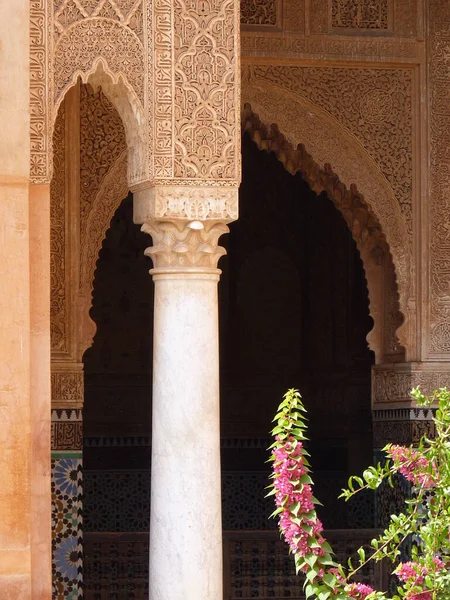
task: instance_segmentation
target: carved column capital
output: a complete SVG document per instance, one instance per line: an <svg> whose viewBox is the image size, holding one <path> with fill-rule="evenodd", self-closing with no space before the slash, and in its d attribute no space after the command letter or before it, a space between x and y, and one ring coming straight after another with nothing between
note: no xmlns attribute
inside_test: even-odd
<svg viewBox="0 0 450 600"><path fill-rule="evenodd" d="M163 271L180 271L217 270L218 259L226 253L224 248L218 245L219 237L230 230L223 222L175 220L166 221L149 221L142 226L142 230L152 236L154 245L146 250L145 254L151 257L154 265L153 274Z"/></svg>
<svg viewBox="0 0 450 600"><path fill-rule="evenodd" d="M238 187L188 187L171 185L144 188L134 191L134 220L142 225L142 230L152 236L154 245L146 250L145 254L152 258L154 266L152 274L163 271L216 271L219 258L225 254L225 249L218 245L219 237L228 232L227 223L238 218Z"/></svg>

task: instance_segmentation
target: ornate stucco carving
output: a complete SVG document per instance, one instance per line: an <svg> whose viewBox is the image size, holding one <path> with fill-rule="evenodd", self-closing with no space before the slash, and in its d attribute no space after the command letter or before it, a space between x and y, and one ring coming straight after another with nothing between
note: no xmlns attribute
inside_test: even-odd
<svg viewBox="0 0 450 600"><path fill-rule="evenodd" d="M102 86L104 92L117 109L125 125L128 151L128 180L134 188L153 180L157 183L176 179L183 183L236 184L240 177L239 134L239 0L213 0L208 3L191 0L154 0L150 3L138 0L37 0L32 2L32 62L31 101L36 111L32 163L43 181L49 180L50 146L47 142L53 123L51 117L69 88L81 77L82 81ZM45 111L43 105L43 97L50 99Z"/></svg>
<svg viewBox="0 0 450 600"><path fill-rule="evenodd" d="M389 10L389 0L332 0L331 5L331 23L333 28L365 29L380 30L387 30L389 26L388 20Z"/></svg>
<svg viewBox="0 0 450 600"><path fill-rule="evenodd" d="M66 221L65 216L66 212L65 193L66 174L65 167L65 103L61 103L56 120L53 137L54 154L53 159L53 176L50 188L50 218L51 222L50 239L50 272L51 292L50 296L51 340L52 351L63 351L67 350L66 341L67 319L67 306L65 262L66 254Z"/></svg>
<svg viewBox="0 0 450 600"><path fill-rule="evenodd" d="M408 231L412 232L412 75L411 69L379 69L312 67L280 67L255 65L248 68L251 82L267 82L276 86L282 95L283 90L288 90L309 100L329 113L356 137L374 160L394 191L397 201L401 208Z"/></svg>
<svg viewBox="0 0 450 600"><path fill-rule="evenodd" d="M97 60L100 56L108 69L117 77L121 77L131 86L142 106L144 102L144 50L142 44L135 34L121 23L102 18L83 20L72 25L61 37L58 41L55 48L55 99L57 103L69 86L73 84L74 73L87 74L92 73L96 70Z"/></svg>
<svg viewBox="0 0 450 600"><path fill-rule="evenodd" d="M251 112L251 106L245 105L243 116L244 131L249 133L260 149L275 152L278 158L289 172L293 174L300 171L313 190L319 194L324 190L344 217L360 252L366 274L369 291L370 313L374 321L374 326L368 337L369 345L375 353L377 362L403 359L404 351L401 347L396 333L403 319L399 309L399 297L390 250L380 224L362 197L353 186L348 190L328 165L322 169L308 153L303 145L293 147L274 125L268 129L260 122L258 116Z"/></svg>
<svg viewBox="0 0 450 600"><path fill-rule="evenodd" d="M239 73L239 23L235 0L211 0L207 3L190 0L175 0L174 5L174 68L175 88L174 175L176 179L214 180L237 183L240 178L240 157L239 132L240 116Z"/></svg>
<svg viewBox="0 0 450 600"><path fill-rule="evenodd" d="M277 2L280 0L240 0L241 22L244 25L258 25L273 26L277 25Z"/></svg>
<svg viewBox="0 0 450 600"><path fill-rule="evenodd" d="M450 359L450 224L448 215L450 214L450 154L446 150L450 144L450 106L448 92L450 84L450 37L448 33L450 25L450 3L430 0L429 5L429 72L430 126L429 130L430 156L430 223L429 238L430 300L429 307L430 335L428 351L431 357Z"/></svg>

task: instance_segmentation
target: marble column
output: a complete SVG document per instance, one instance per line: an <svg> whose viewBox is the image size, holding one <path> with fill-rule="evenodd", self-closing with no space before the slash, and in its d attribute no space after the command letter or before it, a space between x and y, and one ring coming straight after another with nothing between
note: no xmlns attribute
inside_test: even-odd
<svg viewBox="0 0 450 600"><path fill-rule="evenodd" d="M220 451L219 377L218 313L217 287L220 271L217 267L218 260L226 251L218 245L219 237L228 231L226 223L238 217L227 212L226 203L220 200L222 219L189 220L188 215L195 217L198 213L184 207L171 220L154 218L161 206L159 202L153 202L152 219L139 214L139 195L135 200L135 221L144 222L142 229L152 236L154 245L145 252L152 257L154 267L151 271L155 285L151 501L150 542L150 600L222 600L222 541ZM231 196L237 212L237 190L231 189Z"/></svg>

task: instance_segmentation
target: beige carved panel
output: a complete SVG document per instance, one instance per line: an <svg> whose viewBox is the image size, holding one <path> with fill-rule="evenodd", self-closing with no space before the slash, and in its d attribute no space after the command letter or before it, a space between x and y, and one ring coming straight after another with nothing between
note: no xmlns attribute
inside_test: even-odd
<svg viewBox="0 0 450 600"><path fill-rule="evenodd" d="M252 25L275 26L279 25L277 22L277 5L279 0L240 0L240 8L241 12L240 14L241 24L246 25Z"/></svg>
<svg viewBox="0 0 450 600"><path fill-rule="evenodd" d="M331 0L331 24L333 28L363 29L376 30L387 30L389 27L389 0Z"/></svg>
<svg viewBox="0 0 450 600"><path fill-rule="evenodd" d="M256 82L260 80L274 84L280 89L280 94L287 90L306 98L332 115L350 132L359 140L370 155L376 162L394 191L405 221L408 231L412 230L412 70L406 69L338 68L328 67L280 67L257 65L250 67L250 78Z"/></svg>
<svg viewBox="0 0 450 600"><path fill-rule="evenodd" d="M50 217L51 221L50 238L50 266L51 288L50 306L51 328L51 345L52 351L59 351L63 352L67 350L66 338L67 326L67 305L65 269L66 257L66 222L65 215L66 211L65 194L66 171L65 166L65 103L63 102L59 109L55 124L53 139L54 154L53 159L53 176L50 188Z"/></svg>
<svg viewBox="0 0 450 600"><path fill-rule="evenodd" d="M429 262L431 287L430 292L430 316L431 338L429 344L429 351L432 356L450 358L450 152L450 93L450 3L437 0L429 0L429 61L430 141L430 251Z"/></svg>
<svg viewBox="0 0 450 600"><path fill-rule="evenodd" d="M175 155L174 175L176 179L237 183L240 178L240 106L238 72L239 25L236 10L235 0L211 0L206 3L195 0L174 0L175 33L174 55L175 95L175 129L174 133Z"/></svg>

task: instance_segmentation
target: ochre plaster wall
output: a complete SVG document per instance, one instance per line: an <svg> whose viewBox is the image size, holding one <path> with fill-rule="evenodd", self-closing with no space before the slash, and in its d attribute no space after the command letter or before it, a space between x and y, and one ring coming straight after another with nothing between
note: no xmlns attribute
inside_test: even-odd
<svg viewBox="0 0 450 600"><path fill-rule="evenodd" d="M0 291L0 467L2 474L0 493L1 518L0 523L0 594L3 599L31 598L30 499L30 298L29 271L29 138L28 5L27 0L19 0L13 3L5 2L0 3L0 116L2 131L0 149L0 275L2 283Z"/></svg>
<svg viewBox="0 0 450 600"><path fill-rule="evenodd" d="M30 191L29 180L30 145L29 90L29 2L25 0L0 3L0 111L1 133L0 156L0 459L2 482L0 489L0 597L4 600L29 599L42 600L50 598L50 571L49 550L50 546L49 425L50 407L49 384L49 300L48 265L49 200L48 185Z"/></svg>

